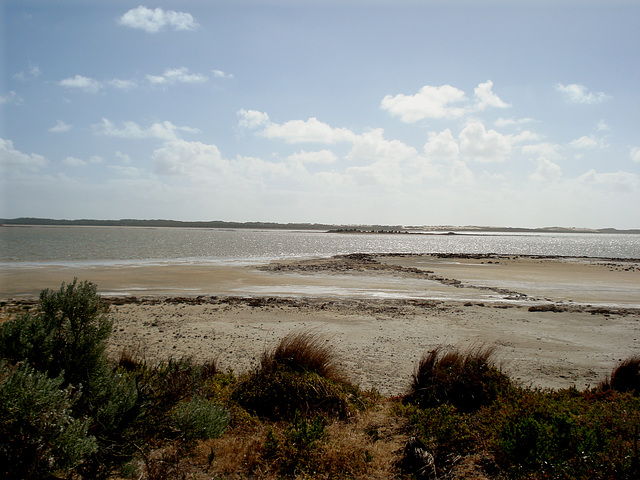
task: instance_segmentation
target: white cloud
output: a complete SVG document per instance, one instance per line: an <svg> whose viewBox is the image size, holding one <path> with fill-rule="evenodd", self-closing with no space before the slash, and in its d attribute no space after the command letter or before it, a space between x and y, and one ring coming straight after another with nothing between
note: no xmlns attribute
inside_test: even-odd
<svg viewBox="0 0 640 480"><path fill-rule="evenodd" d="M132 162L131 158L128 154L122 153L122 152L118 150L115 154L116 159L120 160L122 163L127 164L131 164Z"/></svg>
<svg viewBox="0 0 640 480"><path fill-rule="evenodd" d="M356 134L345 128L334 128L312 116L307 121L299 120L294 120L279 124L269 122L264 129L262 133L264 137L273 139L276 138L282 139L289 143L319 143L332 144L345 141L352 141Z"/></svg>
<svg viewBox="0 0 640 480"><path fill-rule="evenodd" d="M156 33L167 27L171 28L177 31L185 31L197 29L198 25L191 14L183 12L177 12L172 10L166 11L160 8L157 8L153 10L143 6L140 6L128 11L117 20L119 24L130 28L141 29L149 33Z"/></svg>
<svg viewBox="0 0 640 480"><path fill-rule="evenodd" d="M578 138L571 141L570 146L577 149L589 149L597 147L599 145L598 141L591 136L583 136Z"/></svg>
<svg viewBox="0 0 640 480"><path fill-rule="evenodd" d="M480 162L504 162L511 151L511 141L510 137L503 135L492 129L487 131L482 123L477 120L471 120L459 134L460 148L462 154Z"/></svg>
<svg viewBox="0 0 640 480"><path fill-rule="evenodd" d="M102 123L93 125L94 132L101 135L123 138L136 139L140 139L153 138L168 141L179 139L178 132L194 133L198 133L200 130L189 127L179 127L174 125L168 121L154 123L147 128L140 127L136 122L130 121L123 122L122 128L118 128L114 123L107 119L103 118Z"/></svg>
<svg viewBox="0 0 640 480"><path fill-rule="evenodd" d="M331 151L325 149L320 151L308 152L303 150L299 152L293 154L286 158L292 161L304 163L323 164L328 164L335 163L339 158Z"/></svg>
<svg viewBox="0 0 640 480"><path fill-rule="evenodd" d="M346 158L350 160L362 160L374 162L384 161L385 162L400 162L415 157L418 153L416 149L398 140L386 140L383 136L384 131L381 128L352 137L353 146Z"/></svg>
<svg viewBox="0 0 640 480"><path fill-rule="evenodd" d="M460 151L458 144L453 137L450 129L446 129L438 133L436 132L429 132L429 138L427 142L424 146L424 152L429 156L438 158L451 159L457 157Z"/></svg>
<svg viewBox="0 0 640 480"><path fill-rule="evenodd" d="M640 191L640 175L628 172L621 171L610 173L597 173L593 168L578 178L579 182L586 184L612 192L625 193L636 192Z"/></svg>
<svg viewBox="0 0 640 480"><path fill-rule="evenodd" d="M55 126L49 129L49 132L56 133L62 133L70 131L73 127L71 125L67 124L64 121L58 120Z"/></svg>
<svg viewBox="0 0 640 480"><path fill-rule="evenodd" d="M212 71L214 78L222 78L233 79L235 75L227 73L221 70L219 70L215 69L217 70L212 70Z"/></svg>
<svg viewBox="0 0 640 480"><path fill-rule="evenodd" d="M109 165L108 168L120 175L126 177L139 177L143 173L142 169L136 167L123 165Z"/></svg>
<svg viewBox="0 0 640 480"><path fill-rule="evenodd" d="M640 147L633 147L630 152L630 156L631 160L637 163L640 163Z"/></svg>
<svg viewBox="0 0 640 480"><path fill-rule="evenodd" d="M590 92L584 85L578 84L571 84L565 85L561 84L557 84L556 89L563 94L566 100L572 103L591 104L600 103L610 97L603 92Z"/></svg>
<svg viewBox="0 0 640 480"><path fill-rule="evenodd" d="M63 165L64 164L71 167L81 167L86 166L87 162L81 159L75 157L69 156L70 157L66 157L63 161Z"/></svg>
<svg viewBox="0 0 640 480"><path fill-rule="evenodd" d="M21 97L14 91L10 91L7 95L1 96L0 97L0 105L7 104L13 104L18 105L22 103L23 101L22 97Z"/></svg>
<svg viewBox="0 0 640 480"><path fill-rule="evenodd" d="M403 122L412 123L427 118L456 118L465 114L465 109L461 107L452 107L450 104L458 103L466 99L464 92L450 85L445 85L436 87L427 85L421 88L417 94L413 95L398 94L394 96L388 95L384 97L381 103L381 108L388 111L393 115L399 116Z"/></svg>
<svg viewBox="0 0 640 480"><path fill-rule="evenodd" d="M532 174L530 176L531 179L538 182L546 182L558 180L562 175L562 171L560 166L545 157L540 157L536 160L537 166L536 171Z"/></svg>
<svg viewBox="0 0 640 480"><path fill-rule="evenodd" d="M477 101L476 109L480 110L484 110L488 107L501 108L507 108L511 106L503 101L492 91L493 83L490 79L486 82L480 84L473 90Z"/></svg>
<svg viewBox="0 0 640 480"><path fill-rule="evenodd" d="M553 159L561 159L562 155L558 151L560 147L559 145L546 142L541 143L523 146L521 150L523 154L535 156L542 156Z"/></svg>
<svg viewBox="0 0 640 480"><path fill-rule="evenodd" d="M201 83L205 82L209 79L202 74L190 73L188 68L184 67L172 69L167 69L160 75L146 75L147 80L153 85L160 86L171 85L178 83Z"/></svg>
<svg viewBox="0 0 640 480"><path fill-rule="evenodd" d="M463 161L459 160L454 160L452 164L450 173L451 177L450 183L456 185L469 185L473 184L475 178L473 173Z"/></svg>
<svg viewBox="0 0 640 480"><path fill-rule="evenodd" d="M87 77L80 75L74 75L76 76L64 79L59 82L59 85L68 88L75 88L83 90L90 93L96 93L104 86L101 82L89 77Z"/></svg>
<svg viewBox="0 0 640 480"><path fill-rule="evenodd" d="M514 119L507 119L500 117L495 121L495 125L498 127L516 126L528 123L534 122L534 119L530 118Z"/></svg>
<svg viewBox="0 0 640 480"><path fill-rule="evenodd" d="M96 155L90 157L89 162L92 164L100 164L104 162L104 158L100 156Z"/></svg>
<svg viewBox="0 0 640 480"><path fill-rule="evenodd" d="M40 68L36 65L29 62L29 68L28 73L21 71L13 75L13 78L23 81L27 81L31 79L39 77L41 74Z"/></svg>
<svg viewBox="0 0 640 480"><path fill-rule="evenodd" d="M603 120L601 120L598 124L596 128L599 131L609 131L610 129L609 125Z"/></svg>
<svg viewBox="0 0 640 480"><path fill-rule="evenodd" d="M254 110L246 110L242 109L236 113L240 118L239 122L239 126L243 128L247 128L251 129L256 128L260 126L268 125L270 121L267 113L261 112Z"/></svg>
<svg viewBox="0 0 640 480"><path fill-rule="evenodd" d="M210 145L199 142L191 142L180 140L176 140L167 143L160 148L154 151L152 156L157 174L168 175L189 176L193 177L208 178L216 177L220 182L229 169L229 162L221 156L219 149L214 145Z"/></svg>
<svg viewBox="0 0 640 480"><path fill-rule="evenodd" d="M25 169L34 171L46 165L47 161L43 156L36 154L26 154L15 149L11 140L7 140L0 138L0 166L3 169Z"/></svg>
<svg viewBox="0 0 640 480"><path fill-rule="evenodd" d="M135 80L128 80L114 79L106 82L111 86L117 89L127 91L137 88L138 84Z"/></svg>

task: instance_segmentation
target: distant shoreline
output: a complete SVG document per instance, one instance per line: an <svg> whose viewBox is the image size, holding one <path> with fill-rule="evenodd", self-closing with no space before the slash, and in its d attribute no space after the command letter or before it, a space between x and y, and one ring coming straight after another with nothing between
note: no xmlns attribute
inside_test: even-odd
<svg viewBox="0 0 640 480"><path fill-rule="evenodd" d="M22 217L10 219L0 219L0 226L89 226L112 227L156 227L189 228L244 229L303 230L328 231L334 233L374 233L387 234L391 233L400 234L413 233L443 235L452 235L461 233L549 233L640 234L640 229L626 229L604 228L599 229L560 227L544 227L540 228L473 226L411 226L389 225L339 225L312 223L241 222L213 221L182 221L157 219L149 220L130 219L110 220L82 219L76 220Z"/></svg>

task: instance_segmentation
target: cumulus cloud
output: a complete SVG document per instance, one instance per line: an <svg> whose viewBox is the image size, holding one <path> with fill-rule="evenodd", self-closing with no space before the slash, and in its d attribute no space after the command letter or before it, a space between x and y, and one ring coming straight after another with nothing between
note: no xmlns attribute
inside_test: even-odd
<svg viewBox="0 0 640 480"><path fill-rule="evenodd" d="M511 106L502 100L492 91L493 85L493 81L489 80L487 82L479 84L474 90L474 94L477 102L475 108L479 110L484 110L489 107L498 108L507 108Z"/></svg>
<svg viewBox="0 0 640 480"><path fill-rule="evenodd" d="M609 173L599 173L592 169L587 172L578 178L579 182L586 184L609 191L621 193L628 193L640 191L640 175L628 172L621 171Z"/></svg>
<svg viewBox="0 0 640 480"><path fill-rule="evenodd" d="M418 153L416 149L398 140L388 140L384 138L384 132L381 128L352 137L353 146L346 158L352 160L399 162L415 157Z"/></svg>
<svg viewBox="0 0 640 480"><path fill-rule="evenodd" d="M99 81L92 78L79 75L74 75L76 76L64 79L59 82L59 85L66 88L79 89L83 90L90 93L95 93L99 91L103 86L102 82Z"/></svg>
<svg viewBox="0 0 640 480"><path fill-rule="evenodd" d="M630 156L631 160L637 163L640 163L640 147L633 147L630 152Z"/></svg>
<svg viewBox="0 0 640 480"><path fill-rule="evenodd" d="M48 132L57 133L62 133L70 131L73 127L71 125L67 124L64 121L58 120L55 126L50 128Z"/></svg>
<svg viewBox="0 0 640 480"><path fill-rule="evenodd" d="M293 154L288 157L288 160L304 163L321 164L329 164L334 163L339 159L332 151L324 149L319 151L309 152L303 150L299 152Z"/></svg>
<svg viewBox="0 0 640 480"><path fill-rule="evenodd" d="M603 92L592 92L588 90L588 88L580 84L571 84L565 85L561 84L557 84L555 89L563 94L564 98L570 103L589 104L593 104L600 103L610 97Z"/></svg>
<svg viewBox="0 0 640 480"><path fill-rule="evenodd" d="M240 128L246 128L251 129L255 128L269 124L269 118L267 113L261 112L254 110L246 110L242 109L236 113L240 117L239 124Z"/></svg>
<svg viewBox="0 0 640 480"><path fill-rule="evenodd" d="M450 129L446 129L440 132L429 132L429 138L423 149L426 154L431 157L447 159L452 159L457 157L460 151L458 144L452 134Z"/></svg>
<svg viewBox="0 0 640 480"><path fill-rule="evenodd" d="M221 70L217 70L217 69L212 71L214 78L222 78L233 79L234 77L234 75L229 73L227 73Z"/></svg>
<svg viewBox="0 0 640 480"><path fill-rule="evenodd" d="M578 138L571 141L570 146L577 149L589 149L597 147L599 145L598 141L591 136L583 136Z"/></svg>
<svg viewBox="0 0 640 480"><path fill-rule="evenodd" d="M92 125L94 132L100 135L123 138L134 139L140 139L153 138L168 141L175 140L179 138L178 132L193 133L198 133L200 130L189 127L179 127L174 125L168 121L154 123L147 128L140 127L136 122L130 121L126 121L122 123L122 127L118 128L114 123L104 117L101 123Z"/></svg>
<svg viewBox="0 0 640 480"><path fill-rule="evenodd" d="M346 128L334 128L314 117L305 120L293 120L280 124L271 122L267 114L265 113L252 110L241 110L237 113L240 118L239 123L240 127L253 129L261 128L258 134L266 138L275 139L281 139L289 143L321 143L332 144L345 141L350 141L354 139L355 134Z"/></svg>
<svg viewBox="0 0 640 480"><path fill-rule="evenodd" d="M421 88L417 94L413 95L398 94L394 96L390 95L386 95L381 102L381 108L388 111L393 115L400 117L403 122L411 123L428 118L456 118L465 114L465 108L450 106L466 99L465 92L450 85L437 86L427 86Z"/></svg>
<svg viewBox="0 0 640 480"><path fill-rule="evenodd" d="M209 79L201 74L189 72L189 69L185 67L179 67L181 68L167 69L160 75L146 75L147 80L153 85L160 86L171 85L178 83L201 83L205 82Z"/></svg>
<svg viewBox="0 0 640 480"><path fill-rule="evenodd" d="M0 167L3 169L24 169L34 171L46 165L48 161L42 156L34 153L28 154L19 151L15 149L11 140L4 139L0 138Z"/></svg>
<svg viewBox="0 0 640 480"><path fill-rule="evenodd" d="M224 159L216 145L210 145L199 142L190 142L182 140L176 140L167 143L160 148L154 151L152 156L157 174L165 175L190 176L200 176L203 178L218 177L222 174L225 174L229 167L229 161Z"/></svg>
<svg viewBox="0 0 640 480"><path fill-rule="evenodd" d="M540 157L536 160L537 166L536 171L532 174L530 176L531 179L538 182L547 182L557 180L562 176L562 171L561 167L552 161L545 157Z"/></svg>
<svg viewBox="0 0 640 480"><path fill-rule="evenodd" d="M478 85L474 90L474 102L470 103L464 91L450 85L434 86L425 85L417 94L413 95L398 94L394 96L390 95L385 96L381 103L381 108L396 116L400 117L403 122L412 123L428 118L439 119L452 119L459 118L471 112L484 110L488 108L506 108L511 106L502 100L493 91L493 82L489 80Z"/></svg>
<svg viewBox="0 0 640 480"><path fill-rule="evenodd" d="M129 10L118 19L118 24L132 28L144 30L148 33L156 33L161 31L167 27L177 31L184 31L195 30L198 26L191 14L184 12L178 12L171 10L166 11L160 8L150 9L144 6L139 7Z"/></svg>
<svg viewBox="0 0 640 480"><path fill-rule="evenodd" d="M511 151L512 139L492 129L487 131L482 122L475 120L471 120L459 134L460 146L460 150L462 154L480 162L500 162L505 161Z"/></svg>
<svg viewBox="0 0 640 480"><path fill-rule="evenodd" d="M534 119L528 117L520 119L510 119L499 117L495 122L496 127L503 127L523 125L524 124L534 122Z"/></svg>

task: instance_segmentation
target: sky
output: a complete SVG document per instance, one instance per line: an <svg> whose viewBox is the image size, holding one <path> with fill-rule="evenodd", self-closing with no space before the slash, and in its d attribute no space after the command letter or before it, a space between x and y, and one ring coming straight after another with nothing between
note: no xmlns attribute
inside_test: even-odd
<svg viewBox="0 0 640 480"><path fill-rule="evenodd" d="M249 0L132 2L123 0L3 0L0 15L0 218L225 220L349 224L620 228L640 228L640 0L484 0L350 0Z"/></svg>

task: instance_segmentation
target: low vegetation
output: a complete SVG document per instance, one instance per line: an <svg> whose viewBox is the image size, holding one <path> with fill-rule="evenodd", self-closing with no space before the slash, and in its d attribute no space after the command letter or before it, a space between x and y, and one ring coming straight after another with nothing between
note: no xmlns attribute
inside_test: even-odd
<svg viewBox="0 0 640 480"><path fill-rule="evenodd" d="M0 478L33 479L206 479L275 478L430 479L634 479L640 477L640 357L632 357L621 362L599 386L588 389L540 390L516 386L495 363L495 350L482 345L464 351L440 348L425 353L416 367L412 382L402 397L385 398L372 391L362 391L348 380L328 339L318 331L293 332L264 353L256 369L239 375L217 369L215 362L199 363L184 357L150 365L138 352L124 350L118 359L108 359L104 351L112 328L107 309L91 283L74 281L57 291L43 290L37 310L24 312L0 324Z"/></svg>

